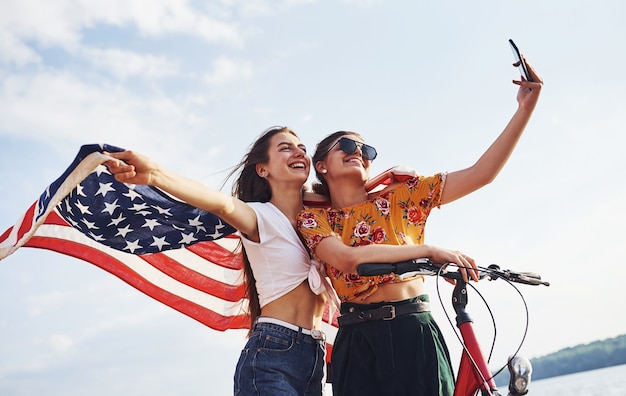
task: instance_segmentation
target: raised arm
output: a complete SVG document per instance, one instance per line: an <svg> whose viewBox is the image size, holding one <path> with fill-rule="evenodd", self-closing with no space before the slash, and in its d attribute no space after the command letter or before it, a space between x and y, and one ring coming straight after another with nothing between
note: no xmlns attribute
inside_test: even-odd
<svg viewBox="0 0 626 396"><path fill-rule="evenodd" d="M528 123L537 103L544 82L538 75L533 67L527 63L528 68L534 81L530 82L524 79L520 81L514 80L513 83L520 86L517 95L518 108L502 132L475 164L468 168L449 173L446 180L446 184L442 196L442 204L446 204L462 197L488 184L494 180L508 160Z"/></svg>
<svg viewBox="0 0 626 396"><path fill-rule="evenodd" d="M147 157L128 149L127 151L106 154L116 159L105 162L105 164L118 181L126 183L148 185L156 187L195 207L215 214L253 240L258 240L258 231L255 211L244 202L223 192L211 189L197 181L174 173L164 168Z"/></svg>

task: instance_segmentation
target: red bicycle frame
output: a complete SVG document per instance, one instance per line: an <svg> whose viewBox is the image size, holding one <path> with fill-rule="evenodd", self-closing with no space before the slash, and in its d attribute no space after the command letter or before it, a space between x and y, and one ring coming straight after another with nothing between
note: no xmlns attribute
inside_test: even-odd
<svg viewBox="0 0 626 396"><path fill-rule="evenodd" d="M479 343L474 332L473 326L473 322L466 310L467 300L467 283L462 279L458 279L453 291L452 302L456 315L456 323L461 335L464 344L464 348L459 365L455 388L454 396L472 396L477 394L480 389L483 395L500 395Z"/></svg>

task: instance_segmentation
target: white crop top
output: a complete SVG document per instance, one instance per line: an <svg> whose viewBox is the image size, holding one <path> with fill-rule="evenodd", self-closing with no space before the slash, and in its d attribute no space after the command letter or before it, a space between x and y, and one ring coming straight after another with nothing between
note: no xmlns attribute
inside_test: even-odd
<svg viewBox="0 0 626 396"><path fill-rule="evenodd" d="M248 202L256 213L260 242L254 242L242 236L242 242L247 254L256 282L256 286L261 307L283 296L294 289L311 274L316 277L317 272L314 266L312 267L309 254L289 221L283 213L271 203Z"/></svg>

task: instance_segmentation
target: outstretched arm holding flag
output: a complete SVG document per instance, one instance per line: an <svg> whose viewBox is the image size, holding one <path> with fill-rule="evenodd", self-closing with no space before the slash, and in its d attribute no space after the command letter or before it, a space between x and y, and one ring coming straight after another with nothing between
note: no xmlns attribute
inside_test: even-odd
<svg viewBox="0 0 626 396"><path fill-rule="evenodd" d="M166 169L150 159L136 152L130 150L126 151L105 154L114 158L104 163L119 182L154 186L184 201L193 206L219 216L249 238L258 240L258 233L256 221L256 215L253 209L243 201L224 192L212 189L197 181L177 174Z"/></svg>

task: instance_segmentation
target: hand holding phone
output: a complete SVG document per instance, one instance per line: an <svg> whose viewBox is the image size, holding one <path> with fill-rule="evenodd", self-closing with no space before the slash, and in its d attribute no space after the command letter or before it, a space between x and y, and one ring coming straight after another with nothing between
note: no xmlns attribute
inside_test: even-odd
<svg viewBox="0 0 626 396"><path fill-rule="evenodd" d="M521 74L528 81L534 81L531 77L527 66L520 53L518 48L511 38L509 41L514 57L516 65L517 63Z"/></svg>

